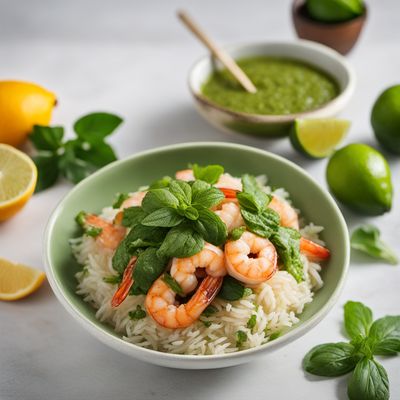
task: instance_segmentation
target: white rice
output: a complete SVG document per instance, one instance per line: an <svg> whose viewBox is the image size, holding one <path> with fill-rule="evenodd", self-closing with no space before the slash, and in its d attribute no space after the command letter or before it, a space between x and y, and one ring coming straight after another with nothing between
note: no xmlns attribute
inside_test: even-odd
<svg viewBox="0 0 400 400"><path fill-rule="evenodd" d="M312 301L314 292L323 286L323 282L319 274L321 265L310 261L302 255L304 265L305 281L298 283L287 271L278 271L272 278L253 289L253 293L241 300L229 302L218 298L211 303L218 311L207 318L203 317L188 328L174 330L161 327L148 315L141 320L132 320L128 314L139 305L144 309L145 295L130 296L117 308L111 308L111 301L117 286L102 281L104 277L116 274L112 267L112 252L100 247L93 237L83 236L70 241L73 253L78 261L83 267L82 271L76 274L78 282L77 293L83 297L84 301L91 303L96 310L96 316L100 321L110 324L127 341L136 345L160 351L178 354L205 355L229 353L262 345L278 334L296 324L299 320L297 316L302 313L305 306ZM323 228L310 223L301 229L302 235L316 242L323 244L317 237ZM102 216L111 220L119 210L108 207L103 210ZM238 331L246 332L247 338L238 348L236 344ZM274 190L274 195L288 199L288 193L282 189ZM251 315L256 315L256 325L251 329L246 326ZM266 191L272 192L267 186Z"/></svg>

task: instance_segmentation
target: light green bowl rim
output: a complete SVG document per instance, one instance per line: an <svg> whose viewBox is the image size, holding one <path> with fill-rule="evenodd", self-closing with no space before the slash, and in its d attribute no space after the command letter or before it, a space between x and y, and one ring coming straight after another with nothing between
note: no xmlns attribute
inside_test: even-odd
<svg viewBox="0 0 400 400"><path fill-rule="evenodd" d="M140 152L121 160L116 161L104 167L85 179L74 187L57 205L52 213L46 226L43 245L43 257L45 261L45 268L48 280L57 298L70 314L88 330L101 341L122 352L124 347L133 347L136 353L141 353L139 358L143 360L149 357L155 356L162 360L207 361L219 359L251 358L251 356L267 350L271 351L303 335L319 323L327 314L337 302L344 285L349 265L349 237L346 223L336 203L329 193L324 189L303 169L287 159L272 153L249 146L222 142L190 142L186 143L164 146ZM70 303L64 293L62 283L55 278L50 260L50 252L51 234L63 204L88 181L108 170L133 159L169 150L190 148L198 146L207 146L238 149L263 155L274 159L296 170L305 178L318 187L325 199L336 212L337 219L344 237L346 245L344 250L343 269L337 285L329 300L309 319L277 339L257 347L227 354L209 355L185 355L166 353L141 347L123 340L107 332L94 323L90 321Z"/></svg>

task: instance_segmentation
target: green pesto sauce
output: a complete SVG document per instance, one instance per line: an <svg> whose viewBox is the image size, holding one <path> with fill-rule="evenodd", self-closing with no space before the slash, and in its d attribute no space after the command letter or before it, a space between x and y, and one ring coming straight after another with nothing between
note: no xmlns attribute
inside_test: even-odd
<svg viewBox="0 0 400 400"><path fill-rule="evenodd" d="M246 92L227 70L217 71L210 76L202 88L203 95L216 104L234 111L257 114L282 115L307 111L315 109L328 102L339 94L338 84L327 74L303 62L286 58L266 57L258 56L237 60L237 62L257 88L257 92L253 94Z"/></svg>

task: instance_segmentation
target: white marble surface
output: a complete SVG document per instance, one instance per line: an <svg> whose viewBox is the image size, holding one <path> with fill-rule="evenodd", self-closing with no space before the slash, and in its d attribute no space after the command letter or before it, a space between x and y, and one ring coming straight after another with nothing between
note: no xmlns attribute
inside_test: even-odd
<svg viewBox="0 0 400 400"><path fill-rule="evenodd" d="M204 51L176 20L174 12L182 3L220 43L275 39L294 40L288 0L270 0L246 2L220 1L124 1L0 0L0 77L32 80L54 90L60 99L53 122L71 126L73 120L83 113L95 110L115 111L125 118L125 123L111 140L121 158L140 150L171 143L204 140L226 140L247 144L279 153L306 168L325 187L325 161L307 161L294 153L286 140L268 141L224 134L207 125L195 112L186 85L188 68ZM349 299L364 301L375 311L376 316L400 313L399 296L400 269L353 255L347 283L338 303L321 324L305 336L280 351L245 366L213 371L182 371L156 367L133 360L102 345L77 325L56 300L47 283L35 294L21 302L0 304L0 400L149 399L266 399L345 399L346 377L338 379L322 379L305 375L301 369L301 359L308 349L322 342L342 340L342 306ZM399 22L400 4L397 0L370 0L370 18L358 46L349 57L357 72L358 82L355 94L344 115L354 122L347 142L362 141L376 146L369 122L370 109L375 98L383 88L400 80ZM64 182L34 197L23 211L11 220L0 225L0 256L42 268L42 236L50 212L72 186ZM367 219L380 227L386 241L400 252L399 158L389 156L396 191L393 212L381 217L364 219L344 210L349 227ZM400 399L399 358L386 358L383 363L390 376L392 399Z"/></svg>

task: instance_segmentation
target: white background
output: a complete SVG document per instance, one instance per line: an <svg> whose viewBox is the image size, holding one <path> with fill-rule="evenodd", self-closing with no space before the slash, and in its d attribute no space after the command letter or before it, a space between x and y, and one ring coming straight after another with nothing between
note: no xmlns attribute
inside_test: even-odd
<svg viewBox="0 0 400 400"><path fill-rule="evenodd" d="M172 143L205 140L223 140L243 143L276 152L303 166L325 187L325 161L309 161L294 153L286 139L270 141L220 133L206 123L195 111L186 84L189 67L205 51L180 24L173 13L182 3L221 44L256 40L294 40L289 0L217 1L122 1L0 0L0 79L13 78L37 82L54 91L60 99L52 121L70 127L75 118L87 112L102 110L115 112L124 117L125 123L111 139L121 159L140 150ZM61 307L47 283L34 295L17 303L0 303L0 399L30 400L121 399L278 399L346 399L346 378L324 379L305 375L301 368L302 356L313 346L322 342L342 340L342 306L348 299L363 301L373 309L377 318L386 314L400 314L399 299L400 267L391 267L353 253L348 281L338 303L322 323L305 336L281 350L244 366L215 371L182 371L156 367L137 361L106 347L88 334ZM355 95L343 115L353 121L347 142L363 142L377 146L368 120L373 101L384 88L400 81L400 3L396 0L369 0L370 17L358 45L348 58L356 70L358 81ZM0 225L0 256L43 269L42 240L47 218L58 202L72 187L64 182L33 197L25 209L14 218ZM365 219L343 209L350 228L363 221L373 222L381 228L385 240L400 252L399 157L389 156L395 188L393 211L381 217ZM389 374L393 399L400 399L399 358L386 358L383 363Z"/></svg>

